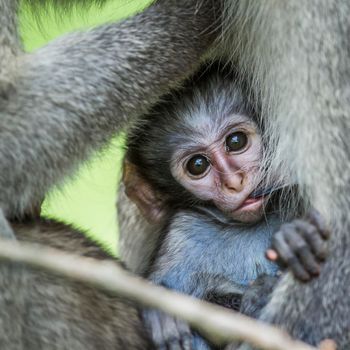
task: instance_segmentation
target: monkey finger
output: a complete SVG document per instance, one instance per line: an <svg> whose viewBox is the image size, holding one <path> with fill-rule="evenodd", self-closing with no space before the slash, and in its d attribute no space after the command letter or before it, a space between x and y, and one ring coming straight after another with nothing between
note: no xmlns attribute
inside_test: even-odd
<svg viewBox="0 0 350 350"><path fill-rule="evenodd" d="M317 211L318 210L313 209L308 213L308 218L311 223L317 227L323 239L327 240L328 239L329 239L331 233L329 228L321 214Z"/></svg>
<svg viewBox="0 0 350 350"><path fill-rule="evenodd" d="M173 337L170 337L166 339L164 343L161 343L159 347L157 347L157 349L172 350L190 350L190 348L184 348L182 342L181 338L179 338L174 335Z"/></svg>
<svg viewBox="0 0 350 350"><path fill-rule="evenodd" d="M175 338L173 338L168 340L166 348L168 350L191 350L191 346L190 348L185 348L183 343L181 339Z"/></svg>
<svg viewBox="0 0 350 350"><path fill-rule="evenodd" d="M312 252L310 246L306 242L300 233L295 229L287 229L285 238L288 244L298 259L300 263L307 272L312 275L315 276L319 275L320 267L313 253Z"/></svg>
<svg viewBox="0 0 350 350"><path fill-rule="evenodd" d="M273 249L268 249L265 254L268 260L276 262L277 261L279 257L277 252Z"/></svg>
<svg viewBox="0 0 350 350"><path fill-rule="evenodd" d="M163 321L162 325L163 329L163 341L162 348L164 345L166 350L191 350L191 334L190 329L187 323L183 321L173 317L164 314L165 316L162 321Z"/></svg>
<svg viewBox="0 0 350 350"><path fill-rule="evenodd" d="M294 255L292 251L285 240L284 226L283 224L279 231L276 232L272 238L271 243L271 248L266 251L266 257L271 260L272 257L274 262L276 262L284 267L288 266L288 259L289 259ZM277 254L277 259L275 259L275 256L270 252L276 252Z"/></svg>
<svg viewBox="0 0 350 350"><path fill-rule="evenodd" d="M311 276L309 274L300 263L299 260L293 252L290 247L287 243L284 238L284 232L279 231L275 235L272 240L272 246L274 250L278 253L279 259L281 261L291 270L295 277L302 281L306 281L310 280Z"/></svg>
<svg viewBox="0 0 350 350"><path fill-rule="evenodd" d="M185 350L191 350L192 346L192 336L187 335L183 337L181 341L182 349Z"/></svg>
<svg viewBox="0 0 350 350"><path fill-rule="evenodd" d="M317 227L310 223L304 220L294 220L296 228L300 234L305 240L317 258L321 260L325 259L327 255L327 246L320 234L320 232Z"/></svg>
<svg viewBox="0 0 350 350"><path fill-rule="evenodd" d="M191 335L189 327L187 323L179 320L165 313L152 309L146 309L143 313L143 318L145 322L146 327L149 329L151 337L155 345L156 349L167 350L190 350L190 348L184 348L182 344L182 338L186 336L187 338Z"/></svg>
<svg viewBox="0 0 350 350"><path fill-rule="evenodd" d="M192 340L193 337L188 324L182 320L178 319L176 319L177 330L178 330L180 338L179 341L182 350L191 350Z"/></svg>
<svg viewBox="0 0 350 350"><path fill-rule="evenodd" d="M321 350L335 350L337 349L337 345L335 341L333 339L329 339L327 338L320 342L318 348Z"/></svg>

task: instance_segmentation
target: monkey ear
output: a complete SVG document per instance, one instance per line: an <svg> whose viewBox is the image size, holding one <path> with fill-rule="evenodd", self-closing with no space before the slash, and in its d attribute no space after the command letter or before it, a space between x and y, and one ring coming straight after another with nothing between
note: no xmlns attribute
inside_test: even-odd
<svg viewBox="0 0 350 350"><path fill-rule="evenodd" d="M123 178L122 178L125 188L125 192L128 197L138 208L147 221L154 224L162 222L165 217L167 212L165 202L154 189L140 174L136 165L133 164L127 160L124 160L123 173Z"/></svg>

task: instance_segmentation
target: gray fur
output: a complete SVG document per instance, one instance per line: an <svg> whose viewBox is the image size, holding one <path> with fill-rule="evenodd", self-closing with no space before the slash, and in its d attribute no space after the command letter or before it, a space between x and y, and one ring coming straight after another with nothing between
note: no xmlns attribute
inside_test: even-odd
<svg viewBox="0 0 350 350"><path fill-rule="evenodd" d="M138 310L128 301L96 290L51 274L10 263L1 263L0 268L0 343L2 349L11 350L57 350L136 349L143 350L151 348L138 314ZM44 244L73 253L97 259L115 260L95 243L85 237L84 233L73 229L68 226L56 222L41 220L36 220L20 224L12 224L19 241Z"/></svg>
<svg viewBox="0 0 350 350"><path fill-rule="evenodd" d="M348 43L350 4L344 0L274 1L226 0L226 27L222 32L224 41L217 53L239 62L242 74L250 76L255 97L262 103L262 116L269 125L267 133L271 141L270 164L287 177L291 177L304 188L305 197L328 219L334 228L331 255L319 279L307 285L300 285L288 276L282 281L263 318L282 326L295 336L314 344L326 337L335 338L339 349L350 348L348 306L350 269L348 263L350 257L349 180L350 153L349 148L349 91L350 64ZM206 28L212 29L213 15L205 11L207 2L175 1L163 1L135 18L116 25L110 25L82 34L75 34L59 40L31 55L21 55L13 61L12 39L17 47L17 35L15 15L16 0L0 0L0 8L10 12L0 12L1 23L0 30L1 43L11 58L1 65L0 88L0 147L1 151L0 204L7 216L18 216L38 205L47 189L75 170L77 163L105 144L111 134L120 129L127 115L132 117L143 111L172 83L188 73L211 42L212 37L198 35ZM148 60L134 60L130 57L142 57Z"/></svg>
<svg viewBox="0 0 350 350"><path fill-rule="evenodd" d="M349 141L350 123L349 113L350 107L350 63L348 35L350 27L350 5L348 1L311 0L307 1L227 1L227 20L225 34L230 33L231 37L226 36L224 46L229 55L238 54L233 58L239 61L244 73L251 74L253 82L252 87L262 103L262 116L268 123L267 133L271 139L271 168L278 168L287 176L291 175L304 190L304 196L330 221L333 232L331 239L330 258L326 263L319 278L307 284L300 284L287 275L280 283L270 303L261 316L263 320L279 325L296 337L314 345L326 337L337 341L337 349L350 349L349 316L350 270L349 266L350 250L349 188L350 180L350 145ZM242 21L249 13L249 21ZM241 45L238 49L236 43Z"/></svg>
<svg viewBox="0 0 350 350"><path fill-rule="evenodd" d="M19 37L18 28L17 17L13 15L17 8L17 1L12 1L0 0L0 21L1 25L0 40L0 79L4 73L5 75L7 70L4 68L9 64L10 60L18 54L21 48L21 45Z"/></svg>
<svg viewBox="0 0 350 350"><path fill-rule="evenodd" d="M12 63L21 50L21 46L19 38L18 29L17 18L13 16L13 13L16 9L16 1L0 1L0 21L2 28L0 36L0 97L3 93L5 94L7 89L11 88L11 80L10 76L13 68ZM6 218L3 209L0 208L0 237L7 239L15 239L15 235Z"/></svg>
<svg viewBox="0 0 350 350"><path fill-rule="evenodd" d="M16 239L13 230L10 225L5 216L2 209L0 207L0 235L2 238L9 239Z"/></svg>
<svg viewBox="0 0 350 350"><path fill-rule="evenodd" d="M120 186L117 204L118 206L118 210L119 232L122 237L119 241L118 254L121 260L125 262L128 269L141 275L142 275L148 270L153 254L161 233L161 229L158 225L150 223L143 217L134 203L129 200L125 193L123 184L121 182ZM128 231L131 226L133 228L133 232ZM138 232L142 232L142 235L138 236ZM140 239L135 239L135 235L139 238Z"/></svg>
<svg viewBox="0 0 350 350"><path fill-rule="evenodd" d="M121 258L129 269L137 274L142 275L147 271L151 263L152 257L155 253L162 229L162 226L158 224L149 224L134 203L129 199L125 193L125 187L121 181L118 189L117 202L117 217L119 232L118 251Z"/></svg>
<svg viewBox="0 0 350 350"><path fill-rule="evenodd" d="M151 267L149 278L152 282L201 299L215 301L215 295L242 295L251 282L263 275L275 276L278 270L277 265L266 259L265 252L270 247L272 234L277 231L282 222L280 217L276 215L268 215L268 219L262 221L256 224L247 225L231 221L219 211L215 209L210 210L198 208L197 210L180 211L173 216L162 240L154 262ZM209 349L209 345L196 334L192 334L184 322L174 320L169 316L156 310L144 310L143 315L146 327L149 329L152 339L159 349L166 348L168 344L184 343L188 337L192 350ZM262 300L262 307L266 296L259 293L254 297ZM251 312L252 307L247 299L246 311ZM185 350L190 348L183 345L178 347ZM255 310L256 314L261 310Z"/></svg>
<svg viewBox="0 0 350 350"><path fill-rule="evenodd" d="M11 89L1 83L0 106L0 165L1 169L0 184L0 205L8 217L19 217L39 205L48 188L62 181L64 177L73 173L80 162L105 145L109 139L143 112L163 93L192 70L207 47L215 37L211 24L215 19L213 2L206 1L199 4L169 0L152 6L143 13L123 21L102 26L86 32L72 33L56 40L32 54L19 55L12 64ZM14 20L17 0L0 0L2 8L8 9L8 18ZM7 35L7 27L0 26L0 37ZM191 30L192 36L186 35Z"/></svg>
<svg viewBox="0 0 350 350"><path fill-rule="evenodd" d="M253 225L227 221L227 218L216 209L206 210L205 212L197 211L180 211L172 218L170 226L158 252L156 261L152 267L151 280L159 283L164 276L174 269L183 268L189 280L179 277L181 281L178 285L184 286L178 290L185 293L198 287L198 293L202 293L203 289L191 280L195 275L204 274L224 276L237 285L247 285L261 274L274 274L278 269L275 264L266 259L265 252L271 245L271 238L273 233L278 230L282 222L278 216L270 215L268 219ZM223 221L218 221L218 217L222 217ZM220 261L221 257L225 261Z"/></svg>

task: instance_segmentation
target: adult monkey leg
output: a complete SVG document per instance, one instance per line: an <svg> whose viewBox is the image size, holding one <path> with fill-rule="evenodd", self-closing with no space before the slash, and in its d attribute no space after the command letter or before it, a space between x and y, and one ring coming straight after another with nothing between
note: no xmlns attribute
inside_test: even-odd
<svg viewBox="0 0 350 350"><path fill-rule="evenodd" d="M1 25L0 34L1 51L18 49L19 54L13 55L13 59L2 62L0 82L0 205L7 217L20 217L31 208L37 208L48 188L73 172L81 161L106 144L109 139L144 111L163 93L172 85L186 76L199 62L201 57L216 37L215 25L220 6L215 2L209 1L194 2L169 0L158 1L142 13L121 22L109 24L84 32L74 33L56 40L32 54L21 54L16 24L18 0L0 0ZM74 1L63 1L65 5ZM35 3L49 2L43 0Z"/></svg>
<svg viewBox="0 0 350 350"><path fill-rule="evenodd" d="M0 265L0 343L2 349L13 350L25 349L30 350L59 350L64 349L85 350L108 349L135 349L144 350L152 348L135 305L126 299L96 290L83 284L79 283L22 265L2 261ZM20 224L14 223L13 228L19 241L42 244L75 254L97 259L113 261L115 259L82 233L58 222L40 219L36 219Z"/></svg>
<svg viewBox="0 0 350 350"><path fill-rule="evenodd" d="M348 34L350 29L350 4L346 1L311 0L307 1L236 1L226 0L227 27L224 33L233 35L226 43L225 49L227 54L238 53L232 57L240 63L242 73L251 74L252 87L261 101L262 115L270 141L271 150L270 167L289 176L303 188L305 199L311 202L331 224L333 235L331 239L329 259L323 267L319 278L307 284L300 284L287 275L280 283L262 314L262 320L276 324L284 328L293 336L315 345L325 338L331 338L336 341L339 349L350 349L349 317L350 303L350 290L350 216L350 142L348 137L350 130L350 63Z"/></svg>

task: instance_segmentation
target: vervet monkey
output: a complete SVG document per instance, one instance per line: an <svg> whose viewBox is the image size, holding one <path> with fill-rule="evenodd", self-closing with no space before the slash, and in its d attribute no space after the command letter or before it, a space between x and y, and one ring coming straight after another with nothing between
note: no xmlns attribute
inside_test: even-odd
<svg viewBox="0 0 350 350"><path fill-rule="evenodd" d="M281 201L288 200L275 183L264 182L262 169L264 148L254 109L248 102L242 88L235 85L235 75L220 64L212 63L206 65L180 89L163 97L134 128L128 131L124 183L128 194L149 221L163 221L158 247L147 276L154 283L258 317L262 307L267 301L277 277L278 265L269 261L265 255L272 245L281 261L285 262L299 280L308 281L320 272L319 261L325 259L326 247L322 239L328 238L328 231L319 215L313 211L308 217L287 223L280 206ZM147 308L142 314L156 348L205 349L211 348L199 335L193 334L186 323L157 310ZM241 310L240 299L247 289L251 302L245 296ZM258 279L253 295L249 284Z"/></svg>

